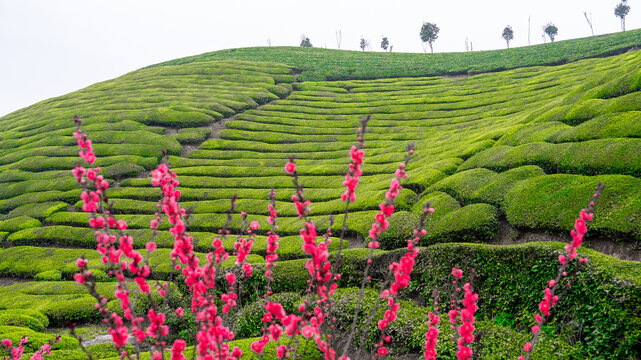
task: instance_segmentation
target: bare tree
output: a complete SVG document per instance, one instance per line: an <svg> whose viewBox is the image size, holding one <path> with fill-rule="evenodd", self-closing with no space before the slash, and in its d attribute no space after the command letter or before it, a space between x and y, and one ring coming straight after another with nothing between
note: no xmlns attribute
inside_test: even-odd
<svg viewBox="0 0 641 360"><path fill-rule="evenodd" d="M271 47L272 45L271 40L272 39L268 38L267 41L268 46Z"/></svg>
<svg viewBox="0 0 641 360"><path fill-rule="evenodd" d="M336 37L337 45L338 49L340 49L342 38L342 32L343 31L339 30L337 31L336 32Z"/></svg>
<svg viewBox="0 0 641 360"><path fill-rule="evenodd" d="M466 52L469 51L469 40L466 36L465 40L465 44Z"/></svg>
<svg viewBox="0 0 641 360"><path fill-rule="evenodd" d="M591 31L592 36L594 36L594 34L592 22L592 16L590 12L588 18L588 13L587 11L583 11L584 16L586 20L587 21Z"/></svg>
<svg viewBox="0 0 641 360"><path fill-rule="evenodd" d="M621 25L622 31L625 31L625 17L629 14L630 8L629 4L628 6L627 4L627 0L623 0L619 3L615 9L614 14L621 19Z"/></svg>
<svg viewBox="0 0 641 360"><path fill-rule="evenodd" d="M530 31L531 25L530 27L531 21L531 16L529 16L528 19L528 45L531 45L530 38Z"/></svg>

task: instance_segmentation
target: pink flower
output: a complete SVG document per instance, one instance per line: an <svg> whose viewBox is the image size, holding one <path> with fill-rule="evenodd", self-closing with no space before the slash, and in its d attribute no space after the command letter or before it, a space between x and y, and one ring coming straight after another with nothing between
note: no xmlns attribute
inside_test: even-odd
<svg viewBox="0 0 641 360"><path fill-rule="evenodd" d="M228 285L232 285L236 282L236 278L235 274L230 272L225 275L226 279L226 281L230 284Z"/></svg>
<svg viewBox="0 0 641 360"><path fill-rule="evenodd" d="M74 279L77 283L81 284L85 283L86 280L84 275L79 273L74 274Z"/></svg>
<svg viewBox="0 0 641 360"><path fill-rule="evenodd" d="M260 341L253 341L250 346L251 350L257 354L261 354L266 344L266 342Z"/></svg>
<svg viewBox="0 0 641 360"><path fill-rule="evenodd" d="M292 174L294 173L296 168L296 165L293 161L288 163L285 166L285 170L288 174Z"/></svg>
<svg viewBox="0 0 641 360"><path fill-rule="evenodd" d="M145 247L148 252L154 252L156 250L157 246L157 244L155 242L151 241L147 243Z"/></svg>
<svg viewBox="0 0 641 360"><path fill-rule="evenodd" d="M276 348L276 353L279 359L285 357L288 352L287 350L287 346L285 345L281 345Z"/></svg>

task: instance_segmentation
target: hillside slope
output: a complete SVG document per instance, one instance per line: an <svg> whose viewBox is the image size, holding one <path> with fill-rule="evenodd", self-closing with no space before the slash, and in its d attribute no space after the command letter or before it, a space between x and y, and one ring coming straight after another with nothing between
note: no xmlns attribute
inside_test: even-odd
<svg viewBox="0 0 641 360"><path fill-rule="evenodd" d="M336 81L299 81L317 76L311 65L298 77L300 49L268 49L270 63L215 59L215 54L151 67L16 111L0 119L0 238L5 248L0 250L0 275L39 280L0 289L0 309L30 309L44 314L55 325L96 320L92 300L72 282L74 259L85 253L100 280L109 280L94 250L95 240L78 202L80 192L69 171L78 160L73 137L73 114L81 115L105 174L114 179L109 192L116 217L128 220L135 248L142 248L151 234L148 221L154 218L159 190L151 188L147 173L166 154L181 183L182 205L193 210L189 231L198 239L196 249L203 260L219 227L223 224L231 195L238 194L238 208L266 229L267 189L276 188L282 261L277 271L277 292L299 292L306 284L299 233L301 225L290 203L292 185L282 166L294 154L317 228L328 227L328 214L341 214L345 205L340 200L350 147L356 142L356 129L362 116L372 115L365 138L364 175L347 222L349 242L343 286L358 286L364 256L361 245L408 142L417 144L390 228L380 240L384 249L375 255L386 264L398 255L417 220L424 202L429 200L437 210L430 220L417 275L421 280L406 297L430 302L431 286L444 282L453 265L476 268L483 299L480 315L492 321L497 313L512 319L512 333L527 327L540 296L537 292L549 279L561 245L540 243L504 246L485 245L517 241L530 232L565 235L599 180L607 184L586 240L607 240L613 245L634 248L641 240L641 51L581 60L558 66L545 66L544 56L522 67L506 71L455 77L418 77L426 68L409 70L413 77L389 77L375 66L353 77L378 76L372 80L349 80L345 72L366 56L383 68L389 65L377 57L388 54L333 53L334 59L345 54L345 63L337 68L316 66ZM591 261L569 305L553 322L550 329L565 342L578 339L583 345L577 351L599 357L635 356L641 312L635 300L641 298L640 263L623 261L585 250ZM151 259L156 279L167 280L173 236L163 233L155 239L159 248ZM260 266L266 253L266 238L259 236L251 262ZM422 334L407 334L410 341L404 351L421 352ZM502 333L490 324L484 346L491 355L493 336ZM569 357L573 349L548 342L549 347ZM387 267L382 265L373 270L374 280L383 280ZM407 63L400 62L387 75L396 76ZM240 229L239 216L235 213L232 230ZM237 53L251 56L259 51L239 49ZM419 53L409 63L419 63L425 58ZM411 315L401 325L412 329ZM492 71L500 69L496 62L487 61ZM322 57L327 50L310 50ZM469 63L463 72L475 72ZM623 39L640 35L631 31ZM631 44L615 46L619 52ZM485 55L476 53L480 65ZM103 284L106 295L113 289ZM224 244L232 250L233 239ZM247 328L247 337L257 335Z"/></svg>
<svg viewBox="0 0 641 360"><path fill-rule="evenodd" d="M263 47L231 49L212 52L173 60L150 66L176 65L217 60L234 60L275 62L287 64L303 72L298 79L302 81L310 81L428 76L454 74L473 74L506 70L523 67L547 65L557 65L593 57L611 56L641 47L641 29L623 32L516 48L498 50L467 52L427 54L369 52L297 47Z"/></svg>

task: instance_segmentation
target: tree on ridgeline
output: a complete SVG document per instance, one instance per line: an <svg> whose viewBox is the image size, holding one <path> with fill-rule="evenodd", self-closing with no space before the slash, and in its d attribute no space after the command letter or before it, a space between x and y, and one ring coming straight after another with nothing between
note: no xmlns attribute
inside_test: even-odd
<svg viewBox="0 0 641 360"><path fill-rule="evenodd" d="M438 34L440 30L438 26L435 24L427 22L424 22L421 28L420 35L423 45L423 49L426 53L425 43L428 43L430 47L431 53L433 53L433 42L438 38Z"/></svg>
<svg viewBox="0 0 641 360"><path fill-rule="evenodd" d="M312 43L311 43L310 39L303 34L301 37L301 41L300 46L303 47L313 47Z"/></svg>
<svg viewBox="0 0 641 360"><path fill-rule="evenodd" d="M629 4L628 6L627 4L627 0L623 0L618 4L615 9L614 14L621 19L621 25L622 31L625 31L625 17L629 14L630 8Z"/></svg>
<svg viewBox="0 0 641 360"><path fill-rule="evenodd" d="M590 27L592 36L594 36L594 34L592 22L592 16L590 12L588 18L588 13L587 11L583 11L583 13L585 18L588 23L589 27Z"/></svg>
<svg viewBox="0 0 641 360"><path fill-rule="evenodd" d="M362 37L361 36L360 43L360 47L362 50L363 52L369 46L369 42L367 40Z"/></svg>
<svg viewBox="0 0 641 360"><path fill-rule="evenodd" d="M503 31L502 36L506 41L507 45L508 50L509 48L509 43L514 37L514 33L512 27L509 25L505 27Z"/></svg>
<svg viewBox="0 0 641 360"><path fill-rule="evenodd" d="M555 38L558 34L558 28L551 22L549 22L543 29L544 33L549 37L551 42L554 42Z"/></svg>
<svg viewBox="0 0 641 360"><path fill-rule="evenodd" d="M389 42L387 37L383 36L381 43L381 47L384 51L388 51L387 50L389 46Z"/></svg>

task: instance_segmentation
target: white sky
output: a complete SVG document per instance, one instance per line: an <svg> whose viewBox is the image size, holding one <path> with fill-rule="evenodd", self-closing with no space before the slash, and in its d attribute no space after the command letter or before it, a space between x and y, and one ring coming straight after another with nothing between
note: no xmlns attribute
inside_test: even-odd
<svg viewBox="0 0 641 360"><path fill-rule="evenodd" d="M435 23L442 29L434 46L436 52L465 51L465 38L472 42L474 50L505 48L505 42L501 37L502 29L508 24L513 27L515 37L510 47L527 45L528 16L531 16L531 44L542 43L542 26L551 20L559 29L558 40L589 36L590 31L582 11L591 12L595 35L620 31L620 21L614 15L614 8L620 0L532 0L527 2L515 0L406 1L352 0L328 0L313 2L301 0L170 1L158 0L115 0L105 1L83 0L0 0L0 116L42 100L67 93L157 62L221 49L254 46L266 46L269 38L273 46L286 45L298 46L303 33L307 35L315 47L337 48L335 32L342 29L342 49L358 50L361 36L371 41L371 51L380 51L381 36L388 36L395 52L423 52L419 34L423 20ZM628 0L631 10L626 20L626 29L641 28L641 0Z"/></svg>

